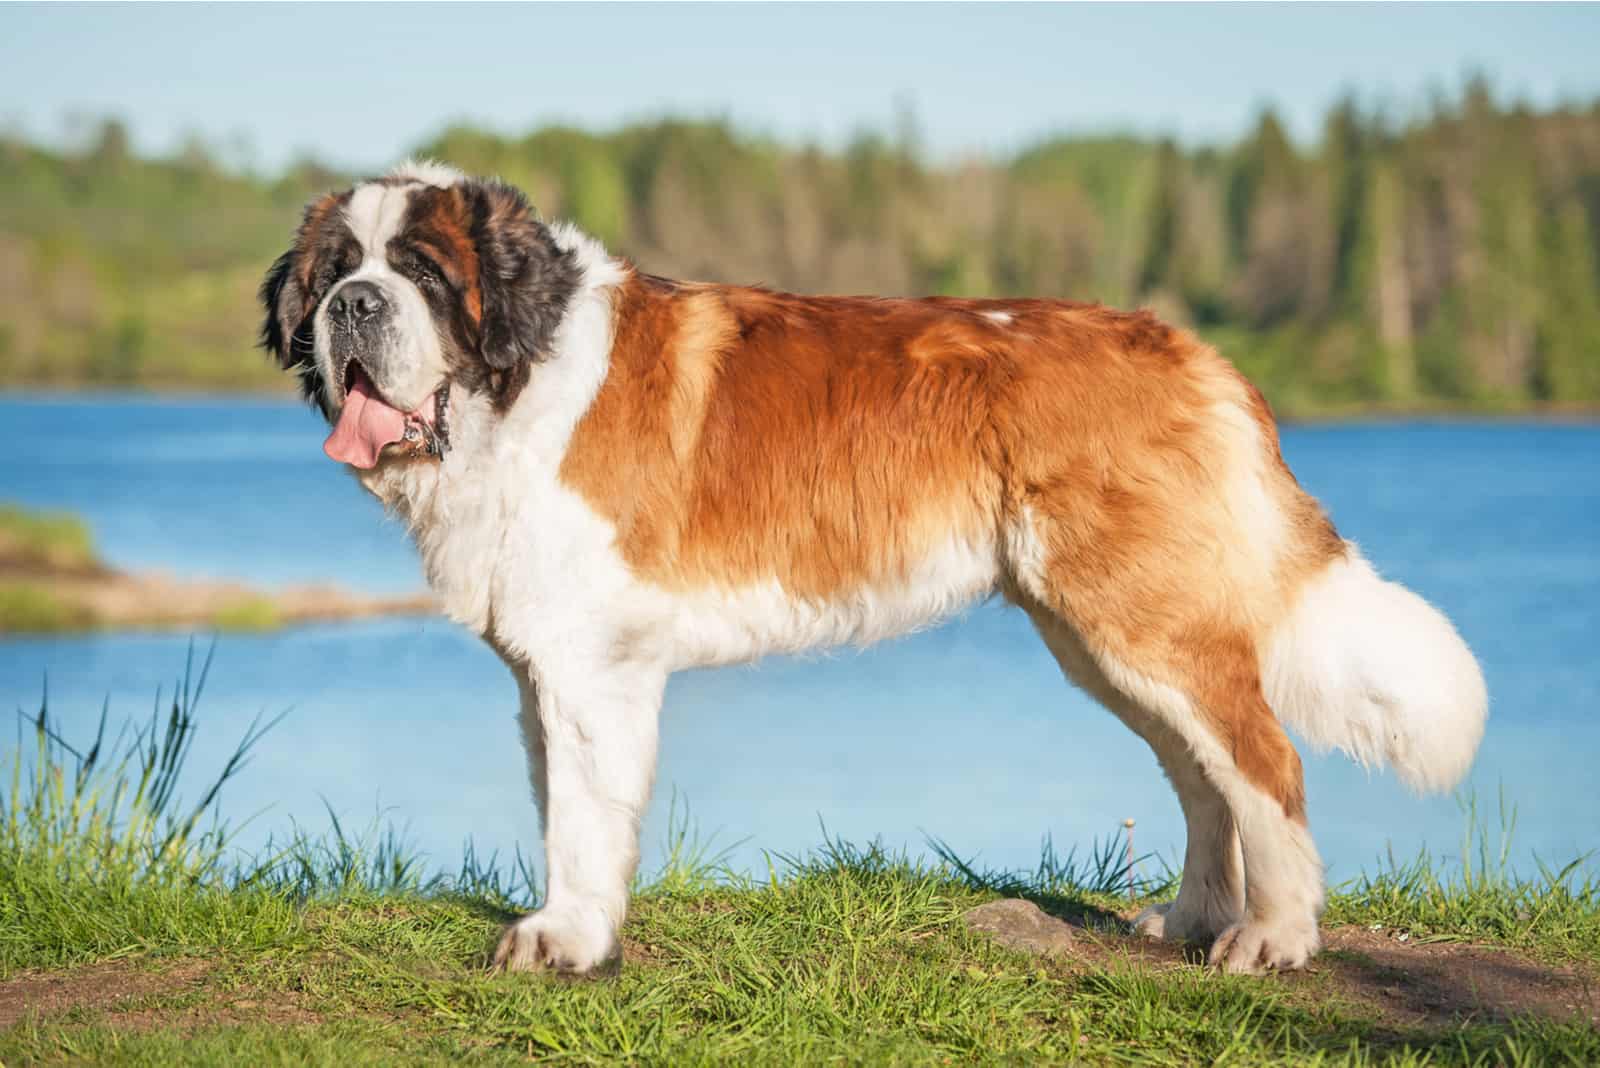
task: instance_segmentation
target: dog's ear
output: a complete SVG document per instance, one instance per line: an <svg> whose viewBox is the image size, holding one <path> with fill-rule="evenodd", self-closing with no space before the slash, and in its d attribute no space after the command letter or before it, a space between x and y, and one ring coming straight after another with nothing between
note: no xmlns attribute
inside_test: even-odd
<svg viewBox="0 0 1600 1068"><path fill-rule="evenodd" d="M259 295L265 314L259 337L259 345L275 358L280 367L287 370L301 360L294 352L293 337L306 314L306 295L298 277L297 269L299 256L297 249L292 248L277 258L269 269L259 289Z"/></svg>
<svg viewBox="0 0 1600 1068"><path fill-rule="evenodd" d="M473 181L464 190L469 208L471 236L478 254L482 307L479 355L488 369L490 386L502 406L509 406L527 382L532 364L552 356L552 340L580 279L581 270L572 252L557 245L548 227L537 219L521 191L497 181Z"/></svg>
<svg viewBox="0 0 1600 1068"><path fill-rule="evenodd" d="M281 368L297 372L305 397L317 406L325 403L307 320L316 307L310 290L312 269L319 267L319 261L332 263L329 253L339 251L336 244L330 249L319 244L319 236L328 229L324 224L348 198L349 193L327 195L309 204L289 250L277 258L269 269L258 291L264 314L258 343L275 358Z"/></svg>

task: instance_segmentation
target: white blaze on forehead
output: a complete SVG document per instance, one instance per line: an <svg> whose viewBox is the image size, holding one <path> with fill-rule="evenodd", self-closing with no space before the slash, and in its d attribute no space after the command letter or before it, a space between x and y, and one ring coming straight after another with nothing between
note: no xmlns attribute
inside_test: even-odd
<svg viewBox="0 0 1600 1068"><path fill-rule="evenodd" d="M417 187L413 185L389 185L378 183L369 183L356 190L344 210L346 223L363 248L365 262L384 259L388 244L398 232L404 220L411 193Z"/></svg>
<svg viewBox="0 0 1600 1068"><path fill-rule="evenodd" d="M1013 316L1009 312L1001 310L988 310L981 313L985 318L1002 325L1009 325L1013 320Z"/></svg>

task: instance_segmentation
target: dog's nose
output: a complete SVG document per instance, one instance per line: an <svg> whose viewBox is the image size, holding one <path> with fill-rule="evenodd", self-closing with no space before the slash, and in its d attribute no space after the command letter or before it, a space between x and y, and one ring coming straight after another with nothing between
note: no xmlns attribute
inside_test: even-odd
<svg viewBox="0 0 1600 1068"><path fill-rule="evenodd" d="M375 284L365 281L354 281L345 284L334 294L329 304L329 314L335 319L348 324L362 323L375 317L386 308L386 301L381 291Z"/></svg>

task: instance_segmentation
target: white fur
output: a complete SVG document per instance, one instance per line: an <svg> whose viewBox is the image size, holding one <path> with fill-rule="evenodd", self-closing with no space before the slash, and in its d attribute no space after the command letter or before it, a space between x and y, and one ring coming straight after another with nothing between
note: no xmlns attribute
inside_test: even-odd
<svg viewBox="0 0 1600 1068"><path fill-rule="evenodd" d="M440 188L447 188L465 180L465 175L456 168L436 160L426 158L410 157L394 167L388 177Z"/></svg>
<svg viewBox="0 0 1600 1068"><path fill-rule="evenodd" d="M1010 325L1013 321L1013 317L1011 313L1003 310L989 310L979 313L984 317L1000 325Z"/></svg>
<svg viewBox="0 0 1600 1068"><path fill-rule="evenodd" d="M918 563L903 580L864 588L838 601L821 602L794 597L775 580L732 590L700 593L685 597L663 597L661 607L673 624L662 635L666 658L676 669L741 662L776 652L792 652L851 643L865 644L907 633L947 618L994 591L999 573L994 545L953 536L946 544Z"/></svg>
<svg viewBox="0 0 1600 1068"><path fill-rule="evenodd" d="M1039 598L1047 588L1046 567L1046 548L1038 533L1037 517L1027 503L1019 505L1017 518L1005 528L1004 545L1009 572L1026 592Z"/></svg>
<svg viewBox="0 0 1600 1068"><path fill-rule="evenodd" d="M1382 579L1351 544L1346 558L1331 565L1302 590L1288 621L1277 630L1264 658L1263 684L1268 701L1279 717L1320 748L1337 747L1363 765L1391 765L1402 780L1417 790L1447 790L1464 776L1481 741L1487 716L1487 692L1478 662L1447 619L1423 599L1402 586Z"/></svg>
<svg viewBox="0 0 1600 1068"><path fill-rule="evenodd" d="M1244 567L1226 567L1221 573L1259 576L1263 584L1269 582L1289 539L1283 506L1270 490L1266 466L1272 462L1260 428L1253 416L1235 401L1223 401L1211 405L1212 426L1217 430L1227 461L1222 471L1215 473L1218 481L1213 491L1231 518L1227 533L1218 538L1235 555L1248 557ZM1241 603L1266 601L1263 588L1247 592Z"/></svg>

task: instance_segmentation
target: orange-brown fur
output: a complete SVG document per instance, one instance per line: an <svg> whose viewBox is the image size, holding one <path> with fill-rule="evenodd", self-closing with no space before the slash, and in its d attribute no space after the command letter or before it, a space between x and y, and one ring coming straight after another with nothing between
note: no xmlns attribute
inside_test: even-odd
<svg viewBox="0 0 1600 1068"><path fill-rule="evenodd" d="M313 289L313 277L318 264L317 257L305 253L314 246L325 225L349 200L349 194L328 194L309 207L297 235L296 248L302 254L298 260L299 281L303 290L310 293Z"/></svg>
<svg viewBox="0 0 1600 1068"><path fill-rule="evenodd" d="M670 588L729 587L775 578L796 597L825 598L842 589L900 578L943 537L989 537L999 520L1000 494L986 365L980 354L911 351L922 331L938 327L946 313L911 303L788 297L757 290L683 285L636 275L619 295L610 374L568 448L561 475L617 526L622 554L640 575Z"/></svg>
<svg viewBox="0 0 1600 1068"><path fill-rule="evenodd" d="M615 297L615 333L608 376L569 444L561 478L616 526L619 552L639 576L670 589L725 588L776 579L792 596L823 599L898 579L952 537L1005 550L1010 532L1026 529L1044 548L1042 608L1070 625L1092 656L1117 662L1188 694L1245 776L1303 821L1304 801L1299 759L1262 695L1257 650L1301 583L1344 549L1333 528L1281 462L1273 420L1259 393L1206 346L1148 315L1058 301L893 300L794 296L747 288L681 284L634 273ZM1257 544L1241 489L1258 488L1270 505L1270 543ZM1035 597L1012 575L1006 590L1021 601Z"/></svg>
<svg viewBox="0 0 1600 1068"><path fill-rule="evenodd" d="M468 313L474 323L481 322L483 309L479 259L476 247L466 228L468 210L459 186L442 189L429 189L415 197L417 219L409 231L410 238L438 264L443 268L451 285L459 292Z"/></svg>

